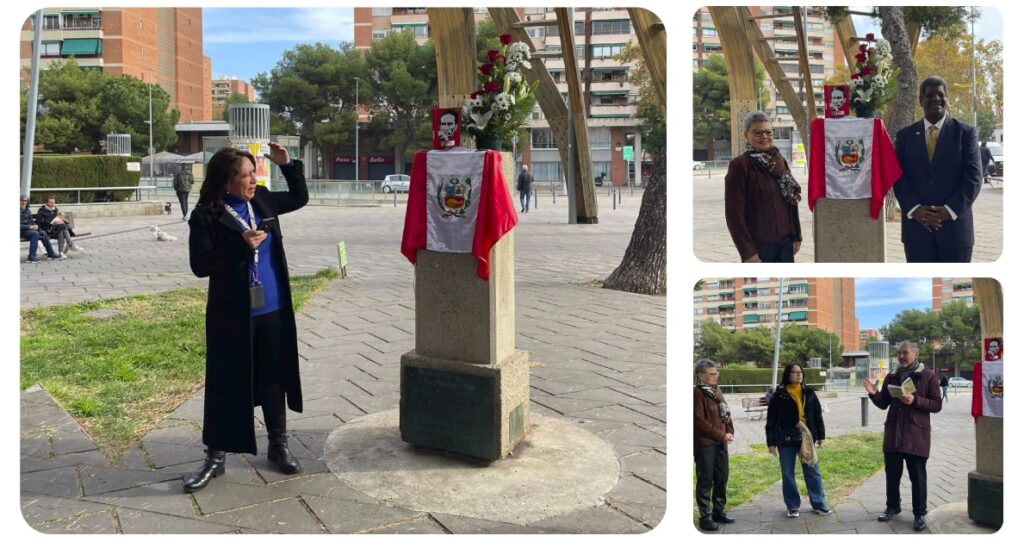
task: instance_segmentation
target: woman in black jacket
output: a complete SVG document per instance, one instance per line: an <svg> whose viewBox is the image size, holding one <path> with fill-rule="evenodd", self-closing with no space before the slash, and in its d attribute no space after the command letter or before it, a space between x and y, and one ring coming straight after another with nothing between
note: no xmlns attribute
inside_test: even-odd
<svg viewBox="0 0 1024 542"><path fill-rule="evenodd" d="M184 478L185 492L198 491L224 472L225 452L257 453L253 415L253 407L261 404L269 438L268 459L284 474L296 474L302 467L287 447L286 408L302 413L302 400L298 366L296 327L281 229L276 216L302 208L309 199L301 162L290 160L286 148L270 142L271 154L266 158L280 166L288 185L288 192L273 192L255 183L256 160L249 153L229 148L219 150L209 162L197 205L190 218L190 266L195 275L210 278L206 314L207 355L203 429L203 443L208 447L205 464Z"/></svg>
<svg viewBox="0 0 1024 542"><path fill-rule="evenodd" d="M821 405L814 391L803 384L803 372L800 364L795 363L785 366L782 381L769 402L766 427L767 445L771 453L779 457L782 471L783 495L788 517L799 517L800 500L795 476L795 463L804 439L809 437L815 446L820 446L825 437ZM811 465L800 462L813 511L821 514L831 514L825 499L822 477L815 457Z"/></svg>

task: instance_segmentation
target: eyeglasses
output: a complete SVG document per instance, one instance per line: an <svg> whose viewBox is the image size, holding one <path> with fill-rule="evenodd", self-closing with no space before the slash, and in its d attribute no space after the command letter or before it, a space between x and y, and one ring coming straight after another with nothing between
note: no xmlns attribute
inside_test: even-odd
<svg viewBox="0 0 1024 542"><path fill-rule="evenodd" d="M773 130L769 129L764 130L750 130L750 133L756 137L773 137Z"/></svg>

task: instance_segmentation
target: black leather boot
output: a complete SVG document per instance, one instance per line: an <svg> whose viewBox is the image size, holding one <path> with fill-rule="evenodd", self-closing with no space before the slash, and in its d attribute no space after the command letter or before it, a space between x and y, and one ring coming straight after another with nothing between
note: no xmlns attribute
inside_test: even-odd
<svg viewBox="0 0 1024 542"><path fill-rule="evenodd" d="M189 474L183 478L183 482L184 490L189 493L201 490L207 486L212 479L225 473L225 466L226 452L207 448L206 452L207 456L203 465L197 470Z"/></svg>
<svg viewBox="0 0 1024 542"><path fill-rule="evenodd" d="M297 474L303 470L297 458L293 456L288 447L288 438L286 428L286 418L285 397L278 386L273 386L265 392L262 406L264 413L264 420L267 428L269 444L268 451L268 460L277 466L281 473L288 475Z"/></svg>

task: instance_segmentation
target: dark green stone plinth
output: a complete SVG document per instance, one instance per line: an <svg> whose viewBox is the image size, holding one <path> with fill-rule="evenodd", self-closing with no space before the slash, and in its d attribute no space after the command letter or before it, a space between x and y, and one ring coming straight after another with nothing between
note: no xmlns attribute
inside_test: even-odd
<svg viewBox="0 0 1024 542"><path fill-rule="evenodd" d="M497 459L499 452L494 434L496 429L494 416L497 390L496 379L487 377L419 367L408 366L402 368L400 423L402 440L421 446L439 449L490 460Z"/></svg>
<svg viewBox="0 0 1024 542"><path fill-rule="evenodd" d="M971 474L968 478L968 516L975 522L991 526L997 529L1001 527L1003 520L1003 483L984 479Z"/></svg>

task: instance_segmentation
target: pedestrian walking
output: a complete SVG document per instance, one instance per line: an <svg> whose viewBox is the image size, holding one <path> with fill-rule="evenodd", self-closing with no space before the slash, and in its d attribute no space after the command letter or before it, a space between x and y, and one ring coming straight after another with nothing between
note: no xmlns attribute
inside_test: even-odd
<svg viewBox="0 0 1024 542"><path fill-rule="evenodd" d="M189 194L193 186L194 181L194 177L192 173L188 168L184 168L174 175L173 186L175 191L181 208L183 221L187 219L188 211L188 202Z"/></svg>
<svg viewBox="0 0 1024 542"><path fill-rule="evenodd" d="M948 394L949 380L947 376L943 374L940 379L940 385L942 392L942 400L948 403Z"/></svg>
<svg viewBox="0 0 1024 542"><path fill-rule="evenodd" d="M532 175L529 171L529 166L523 163L521 172L517 179L517 187L520 197L521 209L520 213L529 213L530 198L532 191L532 186L534 179Z"/></svg>

